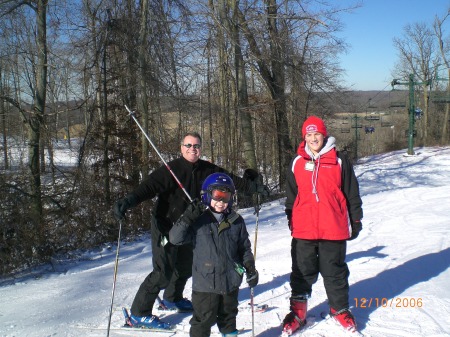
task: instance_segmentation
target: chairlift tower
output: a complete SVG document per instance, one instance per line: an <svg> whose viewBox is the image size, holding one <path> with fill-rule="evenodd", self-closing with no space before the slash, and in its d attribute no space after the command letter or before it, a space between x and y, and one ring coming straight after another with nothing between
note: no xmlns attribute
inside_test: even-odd
<svg viewBox="0 0 450 337"><path fill-rule="evenodd" d="M360 124L358 120L362 118L357 115L356 113L352 118L351 116L352 123L351 127L355 129L355 142L354 159L357 160L358 158L358 137L359 139L358 130L360 128L362 128L362 124Z"/></svg>
<svg viewBox="0 0 450 337"><path fill-rule="evenodd" d="M401 82L397 79L394 79L391 83L393 89L395 85L409 85L409 107L408 111L409 117L408 140L408 148L407 155L414 155L414 149L413 151L414 143L414 138L415 134L414 130L415 118L415 100L414 91L415 85L422 85L424 84L429 85L431 81L423 82L414 82L414 74L409 74L409 82Z"/></svg>

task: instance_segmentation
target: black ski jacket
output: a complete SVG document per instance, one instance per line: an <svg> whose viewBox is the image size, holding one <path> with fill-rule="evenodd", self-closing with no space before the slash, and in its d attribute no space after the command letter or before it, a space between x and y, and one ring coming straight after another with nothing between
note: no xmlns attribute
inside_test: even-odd
<svg viewBox="0 0 450 337"><path fill-rule="evenodd" d="M254 257L251 250L251 245L248 232L243 218L232 210L230 214L224 215L219 222L210 211L206 210L192 225L182 217L175 224L170 231L169 237L172 244L176 245L180 245L192 243L193 247L192 286L193 291L226 294L239 288L243 278L243 266L254 265Z"/></svg>
<svg viewBox="0 0 450 337"><path fill-rule="evenodd" d="M143 201L158 197L153 212L158 228L163 235L167 236L169 231L172 226L183 213L189 203L189 200L167 168L164 165L154 171L132 192L138 205ZM202 184L208 175L217 172L223 172L229 175L233 179L236 189L246 193L253 193L252 188L252 183L231 173L216 165L204 160L199 159L196 163L192 163L181 157L167 163L192 199L200 199L200 193Z"/></svg>

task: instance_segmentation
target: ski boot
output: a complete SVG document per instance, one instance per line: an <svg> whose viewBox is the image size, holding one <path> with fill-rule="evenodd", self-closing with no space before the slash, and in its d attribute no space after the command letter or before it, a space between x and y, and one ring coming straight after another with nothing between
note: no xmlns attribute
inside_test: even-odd
<svg viewBox="0 0 450 337"><path fill-rule="evenodd" d="M301 295L291 296L290 303L290 313L288 313L282 323L283 327L283 334L292 335L293 333L306 325L307 303L307 296Z"/></svg>
<svg viewBox="0 0 450 337"><path fill-rule="evenodd" d="M160 304L158 308L158 310L163 310L176 311L180 313L192 312L193 310L193 306L191 301L185 298L175 302L171 302L167 300L163 300Z"/></svg>
<svg viewBox="0 0 450 337"><path fill-rule="evenodd" d="M330 316L340 325L347 331L353 333L357 331L357 327L355 319L353 315L349 309L347 308L342 309L338 311L332 308L330 308Z"/></svg>
<svg viewBox="0 0 450 337"><path fill-rule="evenodd" d="M157 331L174 331L175 327L168 323L161 321L158 317L154 315L148 316L135 316L129 313L127 309L123 307L123 313L125 317L125 322L124 326L129 327L147 329Z"/></svg>
<svg viewBox="0 0 450 337"><path fill-rule="evenodd" d="M228 333L222 334L222 337L236 337L238 334L239 333L238 330L235 330L235 331Z"/></svg>

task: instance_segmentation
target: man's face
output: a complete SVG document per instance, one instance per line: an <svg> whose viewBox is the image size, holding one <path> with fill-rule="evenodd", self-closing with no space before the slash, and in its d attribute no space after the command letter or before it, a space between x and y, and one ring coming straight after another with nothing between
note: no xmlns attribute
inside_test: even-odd
<svg viewBox="0 0 450 337"><path fill-rule="evenodd" d="M200 139L197 138L192 136L186 136L183 141L181 145L181 152L183 157L187 160L192 163L194 163L199 160L199 159L201 155L201 146Z"/></svg>
<svg viewBox="0 0 450 337"><path fill-rule="evenodd" d="M322 148L324 143L324 137L321 133L317 132L312 132L314 133L307 133L305 137L305 139L306 143L309 148L314 154L318 154Z"/></svg>

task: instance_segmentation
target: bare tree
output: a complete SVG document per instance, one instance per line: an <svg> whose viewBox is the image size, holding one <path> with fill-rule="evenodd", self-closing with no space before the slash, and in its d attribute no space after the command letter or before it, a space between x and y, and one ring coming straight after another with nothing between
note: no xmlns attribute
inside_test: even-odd
<svg viewBox="0 0 450 337"><path fill-rule="evenodd" d="M335 35L340 26L336 15L345 10L326 4L318 5L319 10L314 11L295 2L287 1L265 0L263 2L265 13L255 11L253 7L240 8L238 12L239 20L243 34L250 53L248 62L254 64L266 86L270 95L273 108L277 143L277 169L280 185L283 189L285 177L285 170L288 166L293 152L293 148L289 133L289 108L287 99L293 87L300 96L306 98L303 109L307 108L311 93L325 92L337 88L339 69L333 65L336 55L344 50L345 46ZM295 64L295 78L287 75L288 69L292 69ZM297 118L307 117L296 110ZM296 83L291 80L302 80Z"/></svg>
<svg viewBox="0 0 450 337"><path fill-rule="evenodd" d="M139 90L139 106L142 116L143 128L148 134L149 126L149 108L147 82L147 59L146 57L148 48L147 47L148 26L147 26L149 14L149 4L148 0L141 0L141 12L139 32L138 50L139 72L138 71L139 80L138 84ZM147 162L147 155L149 151L149 145L143 134L141 138L142 148L142 156L141 160L143 177L146 177L149 170Z"/></svg>
<svg viewBox="0 0 450 337"><path fill-rule="evenodd" d="M8 170L9 166L8 151L7 127L6 110L4 102L4 100L0 99L0 111L1 125L3 145L2 152L3 150L4 165L4 169ZM5 90L6 91L3 80L3 78L4 68L3 63L0 59L0 97L2 97L6 96Z"/></svg>
<svg viewBox="0 0 450 337"><path fill-rule="evenodd" d="M232 19L229 23L229 31L231 32L234 49L234 56L235 78L237 97L237 106L241 121L242 135L242 146L243 156L247 167L259 171L256 159L256 153L253 129L249 107L248 90L246 67L246 63L243 56L239 26L240 25L238 13L239 7L239 0L230 0L230 7L232 11Z"/></svg>
<svg viewBox="0 0 450 337"><path fill-rule="evenodd" d="M448 37L446 40L443 35L443 25L450 15L450 8L447 13L442 18L436 17L433 26L438 42L439 49L443 63L446 67L447 71L447 81L450 81L450 65L448 58L449 50L449 44ZM450 104L448 101L445 106L444 123L442 123L441 140L441 144L445 144L446 140L448 140L448 124L449 123L445 122L450 120L450 113L449 115L450 108ZM447 94L450 98L450 82L447 82ZM438 74L437 70L435 74Z"/></svg>
<svg viewBox="0 0 450 337"><path fill-rule="evenodd" d="M277 13L278 7L275 0L265 0L266 7L267 25L266 27L268 34L270 54L270 58L265 58L254 33L248 24L248 20L240 9L237 12L245 38L246 38L250 49L254 56L260 73L268 88L274 103L275 125L277 132L278 170L280 186L283 186L285 179L285 168L287 168L290 160L290 155L292 148L287 131L288 129L285 90L285 80L283 60L284 59L281 48L282 44L282 38L279 34L277 23L278 22Z"/></svg>
<svg viewBox="0 0 450 337"><path fill-rule="evenodd" d="M32 111L27 119L29 130L28 140L29 142L29 156L28 161L31 177L32 214L31 218L35 221L37 227L40 225L42 214L40 156L41 129L44 122L44 118L46 105L47 73L47 12L48 0L35 0L31 1L26 1L15 3L4 3L1 9L0 18L12 14L22 6L27 6L35 12L36 16L36 38L35 42L37 51L35 69L35 78L33 94L34 105Z"/></svg>
<svg viewBox="0 0 450 337"><path fill-rule="evenodd" d="M423 121L422 132L424 144L427 144L428 140L429 111L428 106L428 87L432 74L433 64L436 64L436 45L430 28L424 23L417 23L413 24L408 24L404 29L404 33L403 38L394 38L393 44L400 54L399 66L397 74L402 78L408 78L409 74L414 74L415 82L420 82L422 91L423 117Z"/></svg>

